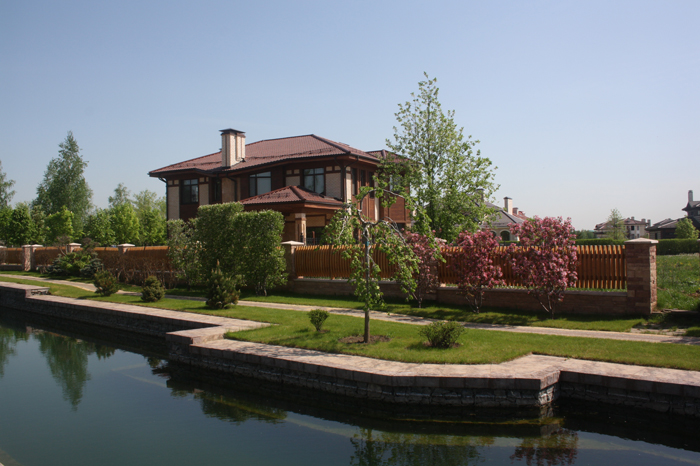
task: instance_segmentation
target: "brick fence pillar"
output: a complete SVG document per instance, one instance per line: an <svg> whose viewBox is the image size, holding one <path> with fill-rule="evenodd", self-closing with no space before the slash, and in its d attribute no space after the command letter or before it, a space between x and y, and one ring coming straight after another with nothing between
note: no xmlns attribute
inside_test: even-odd
<svg viewBox="0 0 700 466"><path fill-rule="evenodd" d="M43 248L43 245L23 245L22 248L23 257L22 261L23 269L24 271L28 271L35 270L36 266L34 255L35 250L39 248Z"/></svg>
<svg viewBox="0 0 700 466"><path fill-rule="evenodd" d="M281 243L281 244L284 249L284 255L286 263L286 271L290 280L297 278L295 266L295 251L297 247L305 245L301 242L295 241L289 241Z"/></svg>
<svg viewBox="0 0 700 466"><path fill-rule="evenodd" d="M128 250L130 248L135 247L135 245L126 243L124 244L117 245L118 250L120 254L125 254Z"/></svg>
<svg viewBox="0 0 700 466"><path fill-rule="evenodd" d="M0 264L5 264L6 262L6 249L8 249L4 246L0 246Z"/></svg>
<svg viewBox="0 0 700 466"><path fill-rule="evenodd" d="M648 315L655 310L657 301L656 245L659 241L643 238L639 238L625 242L627 270L627 313Z"/></svg>
<svg viewBox="0 0 700 466"><path fill-rule="evenodd" d="M81 248L81 244L79 243L70 243L66 245L66 253L68 254L74 252L79 248Z"/></svg>

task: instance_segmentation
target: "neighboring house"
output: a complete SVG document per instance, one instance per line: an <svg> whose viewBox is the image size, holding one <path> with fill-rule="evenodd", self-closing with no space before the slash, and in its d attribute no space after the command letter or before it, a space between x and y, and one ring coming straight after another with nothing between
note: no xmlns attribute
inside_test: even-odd
<svg viewBox="0 0 700 466"><path fill-rule="evenodd" d="M511 237L510 228L510 224L522 224L528 219L523 212L513 205L512 199L508 197L504 197L504 207L501 208L494 204L486 202L487 206L495 210L494 214L489 221L482 224L482 229L488 228L504 241L517 241L518 237Z"/></svg>
<svg viewBox="0 0 700 466"><path fill-rule="evenodd" d="M623 226L626 238L629 239L646 238L648 234L647 231L652 221L645 219L637 220L633 217L623 219ZM605 238L612 229L610 222L605 222L595 225L594 232L596 238Z"/></svg>
<svg viewBox="0 0 700 466"><path fill-rule="evenodd" d="M382 158L388 154L384 151L367 152L314 135L309 135L260 141L246 145L244 132L232 129L221 130L222 149L218 152L171 165L149 172L149 176L158 178L166 183L167 219L189 219L195 217L200 205L240 201L246 211L257 210L273 210L281 212L285 219L283 241L292 240L317 244L322 230L336 212L353 199L360 187L373 185L373 177ZM409 221L403 199L399 198L390 209L384 209L369 195L364 202L363 212L371 219L390 218L402 227Z"/></svg>
<svg viewBox="0 0 700 466"><path fill-rule="evenodd" d="M675 231L678 223L683 217L673 220L669 218L655 224L648 228L650 239L672 239L676 237ZM693 190L688 190L688 203L682 210L686 212L686 218L690 219L696 229L700 230L700 201L695 201L693 198Z"/></svg>

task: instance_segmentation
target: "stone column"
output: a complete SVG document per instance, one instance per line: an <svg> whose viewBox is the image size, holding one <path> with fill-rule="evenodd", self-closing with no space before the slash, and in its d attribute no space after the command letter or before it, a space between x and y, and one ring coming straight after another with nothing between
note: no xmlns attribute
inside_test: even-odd
<svg viewBox="0 0 700 466"><path fill-rule="evenodd" d="M627 269L627 313L632 314L648 315L655 310L657 301L656 245L659 241L643 238L640 238L624 242L625 246Z"/></svg>
<svg viewBox="0 0 700 466"><path fill-rule="evenodd" d="M117 245L118 250L120 254L125 254L128 249L132 247L135 247L135 245L126 243L124 244Z"/></svg>
<svg viewBox="0 0 700 466"><path fill-rule="evenodd" d="M81 244L79 243L70 243L66 245L66 252L67 254L71 253L75 251L79 248L81 248Z"/></svg>
<svg viewBox="0 0 700 466"><path fill-rule="evenodd" d="M284 250L284 255L286 263L286 271L290 280L297 278L295 266L295 249L299 246L303 246L304 244L300 242L296 241L289 241L281 243Z"/></svg>
<svg viewBox="0 0 700 466"><path fill-rule="evenodd" d="M34 255L35 250L39 248L43 248L43 245L22 245L23 258L22 263L24 271L28 271L35 270L36 266Z"/></svg>
<svg viewBox="0 0 700 466"><path fill-rule="evenodd" d="M306 213L295 213L295 227L296 239L304 245L306 245L307 238L306 237Z"/></svg>

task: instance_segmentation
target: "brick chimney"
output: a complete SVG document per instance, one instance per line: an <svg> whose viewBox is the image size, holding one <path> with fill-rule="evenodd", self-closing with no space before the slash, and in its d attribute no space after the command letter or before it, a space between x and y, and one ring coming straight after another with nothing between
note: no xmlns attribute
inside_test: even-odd
<svg viewBox="0 0 700 466"><path fill-rule="evenodd" d="M508 197L504 197L504 211L509 214L513 215L513 206L512 199Z"/></svg>
<svg viewBox="0 0 700 466"><path fill-rule="evenodd" d="M237 164L245 159L245 134L244 132L232 129L221 130L222 142L221 152L222 154L222 167L230 167Z"/></svg>
<svg viewBox="0 0 700 466"><path fill-rule="evenodd" d="M693 192L694 191L690 190L688 192L688 202L691 203L693 202Z"/></svg>

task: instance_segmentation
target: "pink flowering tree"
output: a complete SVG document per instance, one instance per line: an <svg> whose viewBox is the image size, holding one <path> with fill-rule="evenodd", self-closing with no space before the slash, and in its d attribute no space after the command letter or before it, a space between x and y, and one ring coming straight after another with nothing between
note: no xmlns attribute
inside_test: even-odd
<svg viewBox="0 0 700 466"><path fill-rule="evenodd" d="M435 293L440 284L438 274L438 270L439 262L442 258L439 247L439 242L427 235L408 231L404 233L405 241L412 249L418 260L418 272L414 277L416 284L415 290L410 294L418 303L418 307L422 308L422 302L426 295Z"/></svg>
<svg viewBox="0 0 700 466"><path fill-rule="evenodd" d="M485 291L499 285L504 285L503 274L501 268L495 261L497 258L499 242L490 231L479 231L475 233L464 231L459 234L456 243L458 250L453 254L451 267L457 276L457 283L460 290L466 297L474 313L479 313L482 304Z"/></svg>
<svg viewBox="0 0 700 466"><path fill-rule="evenodd" d="M511 246L511 259L514 273L519 277L523 286L527 287L529 293L534 293L544 310L554 319L556 304L562 301L567 287L574 286L577 280L577 256L574 231L570 219L563 221L561 217L555 218L551 217L541 218L535 217L519 225L511 225L511 234L520 237L520 247Z"/></svg>

